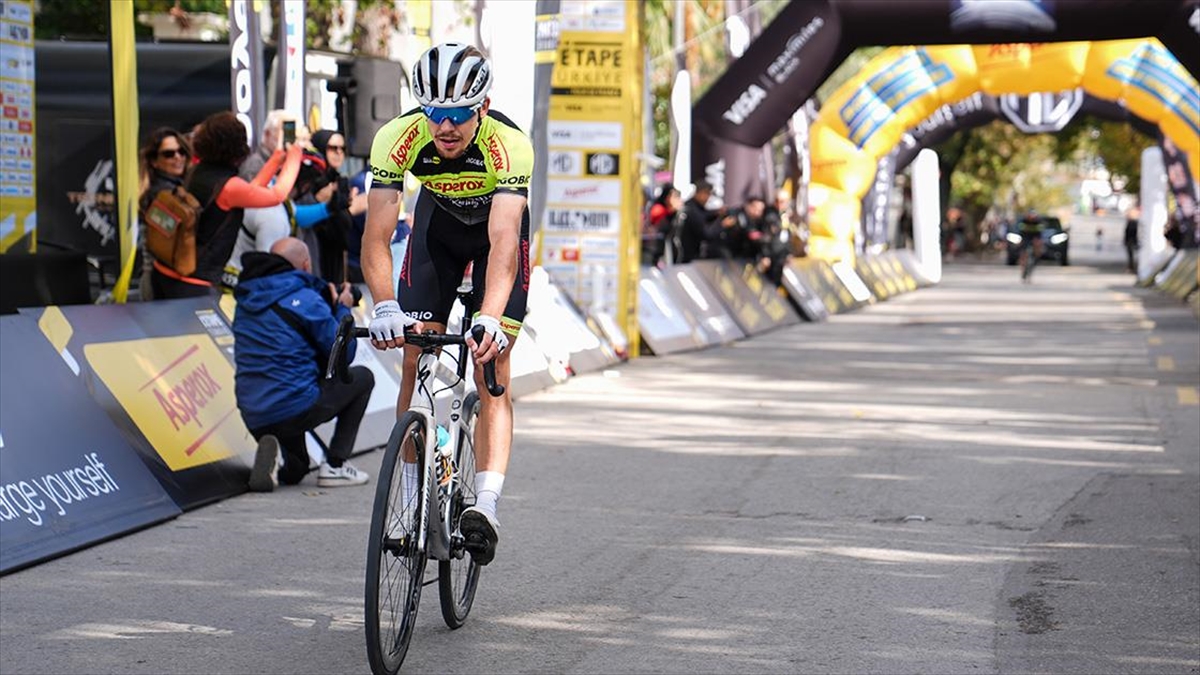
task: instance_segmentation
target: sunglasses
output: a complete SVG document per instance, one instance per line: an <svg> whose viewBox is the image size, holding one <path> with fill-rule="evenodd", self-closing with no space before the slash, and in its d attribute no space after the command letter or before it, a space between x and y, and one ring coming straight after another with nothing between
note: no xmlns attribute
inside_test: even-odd
<svg viewBox="0 0 1200 675"><path fill-rule="evenodd" d="M327 152L332 152L345 153L345 145L331 145L326 145Z"/></svg>
<svg viewBox="0 0 1200 675"><path fill-rule="evenodd" d="M428 106L423 107L423 111L427 118L435 124L439 125L444 121L448 119L456 126L462 125L471 119L481 106L475 106L468 106L448 108L440 108Z"/></svg>
<svg viewBox="0 0 1200 675"><path fill-rule="evenodd" d="M171 159L175 158L177 154L186 157L190 156L187 152L181 149L168 149L166 150L159 151L158 156L164 159Z"/></svg>

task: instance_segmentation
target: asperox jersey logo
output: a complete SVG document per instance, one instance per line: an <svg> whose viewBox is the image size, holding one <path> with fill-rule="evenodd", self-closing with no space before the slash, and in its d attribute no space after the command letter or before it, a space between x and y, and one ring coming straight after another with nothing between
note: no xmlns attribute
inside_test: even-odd
<svg viewBox="0 0 1200 675"><path fill-rule="evenodd" d="M464 179L462 180L437 180L425 182L424 185L430 189L438 192L449 193L464 191L472 191L482 189L486 184L485 180L477 179Z"/></svg>
<svg viewBox="0 0 1200 675"><path fill-rule="evenodd" d="M498 136L492 136L487 143L487 151L495 170L499 172L511 169L507 150Z"/></svg>
<svg viewBox="0 0 1200 675"><path fill-rule="evenodd" d="M412 149L413 144L419 135L419 128L418 123L413 123L404 134L394 147L390 155L390 159L403 169L407 166L409 155Z"/></svg>

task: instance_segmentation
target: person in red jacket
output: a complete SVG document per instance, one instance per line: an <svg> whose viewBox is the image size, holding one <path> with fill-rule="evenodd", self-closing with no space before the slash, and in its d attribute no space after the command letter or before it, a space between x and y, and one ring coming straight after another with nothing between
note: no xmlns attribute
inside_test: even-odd
<svg viewBox="0 0 1200 675"><path fill-rule="evenodd" d="M182 275L156 259L152 276L153 298L160 299L206 296L215 291L225 265L236 243L244 209L277 206L288 197L298 173L305 139L300 138L286 150L278 149L251 182L237 176L238 167L251 150L246 141L246 128L232 112L226 111L208 116L193 133L192 146L201 161L193 169L187 188L203 207L196 228L196 270L189 276Z"/></svg>

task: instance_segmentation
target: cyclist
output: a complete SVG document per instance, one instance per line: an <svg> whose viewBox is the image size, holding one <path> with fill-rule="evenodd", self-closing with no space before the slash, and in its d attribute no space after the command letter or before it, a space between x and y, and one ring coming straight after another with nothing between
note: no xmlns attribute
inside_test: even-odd
<svg viewBox="0 0 1200 675"><path fill-rule="evenodd" d="M459 285L470 263L474 290L473 325L486 329L481 342L467 339L474 359L477 388L483 390L481 365L496 360L496 381L508 388L510 373L508 346L520 329L525 315L529 281L529 217L527 199L533 163L532 142L510 119L490 108L491 64L478 49L464 44L444 43L425 51L414 67L411 89L420 106L388 122L375 134L370 159L372 178L361 256L364 275L375 301L369 332L377 349L404 348L404 328L444 331ZM493 559L499 528L495 510L503 485L512 441L512 402L508 392L499 397L484 396L475 435L477 503L463 513L460 528L477 563L485 566ZM407 170L421 183L413 213L412 230L397 289L393 285L390 243L398 219L403 181ZM406 346L397 415L408 408L413 393L418 349ZM402 490L406 504L419 481L415 455L403 457Z"/></svg>
<svg viewBox="0 0 1200 675"><path fill-rule="evenodd" d="M1043 251L1043 243L1042 236L1045 225L1043 220L1035 210L1030 209L1018 224L1018 231L1022 238L1021 247L1021 277L1023 282L1028 282L1035 266Z"/></svg>

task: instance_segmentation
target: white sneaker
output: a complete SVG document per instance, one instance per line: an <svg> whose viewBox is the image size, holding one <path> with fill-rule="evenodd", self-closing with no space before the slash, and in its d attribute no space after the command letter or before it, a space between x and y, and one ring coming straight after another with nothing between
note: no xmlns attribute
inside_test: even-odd
<svg viewBox="0 0 1200 675"><path fill-rule="evenodd" d="M348 462L344 462L341 467L333 467L327 463L323 463L319 466L317 483L319 487L335 487L361 485L367 483L370 479L369 474L358 469Z"/></svg>
<svg viewBox="0 0 1200 675"><path fill-rule="evenodd" d="M278 439L271 435L264 435L259 441L248 484L249 491L258 492L272 492L278 485L278 472L282 465L282 458Z"/></svg>

